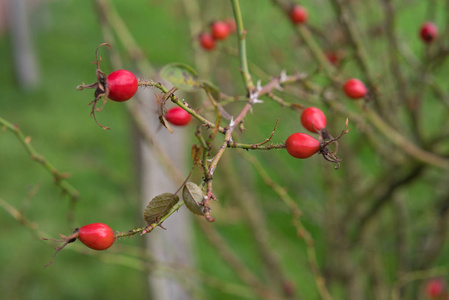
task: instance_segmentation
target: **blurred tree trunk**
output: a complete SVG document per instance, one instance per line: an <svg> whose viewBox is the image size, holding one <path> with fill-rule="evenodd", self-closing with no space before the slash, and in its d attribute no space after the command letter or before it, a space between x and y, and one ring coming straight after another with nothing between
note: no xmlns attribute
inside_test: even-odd
<svg viewBox="0 0 449 300"><path fill-rule="evenodd" d="M8 23L12 44L12 55L14 59L15 71L19 87L26 89L30 89L36 87L39 83L39 72L30 32L30 27L27 9L27 0L9 0L8 8L9 8L8 18Z"/></svg>
<svg viewBox="0 0 449 300"><path fill-rule="evenodd" d="M145 237L146 248L150 255L157 261L158 265L165 264L181 269L190 265L192 260L191 241L191 221L190 214L186 209L182 209L163 223L165 230L157 228ZM161 162L157 152L144 141L140 135L139 139L140 163L140 177L142 201L142 207L145 208L149 201L157 195L166 192L175 193L179 187L181 183L171 177ZM175 132L171 135L165 128L161 128L160 124L154 111L145 112L147 123L147 129L154 134L155 140L182 174L186 174L185 169L186 159L185 155L186 145L184 128L174 127ZM148 279L151 297L156 300L191 299L191 294L186 284L182 282L182 278L189 280L186 276L174 276L173 272L165 273L157 268L151 271ZM148 97L144 103L150 103Z"/></svg>

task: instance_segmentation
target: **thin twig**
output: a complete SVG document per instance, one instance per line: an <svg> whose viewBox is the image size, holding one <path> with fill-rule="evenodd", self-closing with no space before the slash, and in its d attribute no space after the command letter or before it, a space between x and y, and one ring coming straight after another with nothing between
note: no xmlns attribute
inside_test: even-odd
<svg viewBox="0 0 449 300"><path fill-rule="evenodd" d="M18 126L12 124L6 120L0 117L0 125L13 133L14 133L30 156L32 160L36 161L46 169L52 176L56 185L66 194L69 195L71 202L75 202L78 200L79 194L78 190L65 180L69 176L68 174L59 172L45 157L37 152L31 144L31 138L25 136Z"/></svg>
<svg viewBox="0 0 449 300"><path fill-rule="evenodd" d="M309 264L315 280L316 285L322 299L327 300L332 300L332 297L326 286L326 281L321 272L318 264L314 239L308 230L304 226L300 218L302 213L293 199L289 195L285 188L282 187L272 180L270 176L255 157L243 152L242 155L251 163L262 178L267 186L271 187L273 191L277 193L281 200L285 203L292 213L292 221L297 231L297 235L305 241L308 259Z"/></svg>

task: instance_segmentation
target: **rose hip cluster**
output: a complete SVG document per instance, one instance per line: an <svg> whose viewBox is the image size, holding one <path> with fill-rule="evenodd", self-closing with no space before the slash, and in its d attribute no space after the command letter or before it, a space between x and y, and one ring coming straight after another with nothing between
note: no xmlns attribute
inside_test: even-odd
<svg viewBox="0 0 449 300"><path fill-rule="evenodd" d="M230 34L236 32L236 25L234 19L227 19L223 21L215 21L210 24L209 32L205 31L199 34L199 41L201 46L204 50L209 51L215 49L216 43L218 41L222 41L227 39Z"/></svg>
<svg viewBox="0 0 449 300"><path fill-rule="evenodd" d="M103 43L96 49L96 60L94 63L97 67L96 72L97 82L88 85L82 84L77 87L78 90L89 89L95 89L94 100L88 105L92 105L92 109L91 114L98 125L104 129L109 129L109 128L98 123L96 119L95 113L101 111L108 98L109 99L118 102L123 102L131 99L136 93L139 87L139 81L133 73L127 70L117 70L107 75L99 68L101 57L98 57L98 48L102 46L106 46L110 48L109 44ZM181 126L187 125L191 119L191 115L180 107L176 107L169 109L165 117L167 121L174 125ZM104 100L102 106L98 108L97 104L100 99Z"/></svg>
<svg viewBox="0 0 449 300"><path fill-rule="evenodd" d="M317 153L321 153L326 160L337 164L336 168L338 168L340 160L335 153L330 151L328 148L329 145L337 143L338 138L339 139L350 130L345 129L337 138L333 138L328 132L326 127L327 121L325 114L319 108L313 107L308 107L302 112L300 120L304 128L310 132L318 134L318 140L306 133L293 133L286 140L285 145L287 152L292 156L296 158L303 159L308 158Z"/></svg>
<svg viewBox="0 0 449 300"><path fill-rule="evenodd" d="M118 102L123 102L132 98L137 92L139 85L139 81L133 73L127 70L117 70L107 75L98 67L101 60L97 55L98 47L95 55L97 58L95 63L97 67L96 72L97 82L87 85L83 84L78 86L78 90L89 89L95 89L95 99L89 104L94 106L91 113L95 119L95 113L101 110L103 106L99 108L96 107L97 102L103 98L103 105L109 99ZM61 239L53 239L41 238L44 240L51 240L59 242L64 242L62 246L56 248L56 253L52 260L48 265L51 264L56 254L68 244L74 242L78 239L85 245L90 248L96 250L105 250L112 246L115 240L115 236L113 231L108 225L101 223L93 223L80 228L76 228L70 236L60 235ZM180 107L173 107L164 115L165 119L172 124L178 126L185 126L191 121L191 115L186 111ZM98 125L105 129L109 129L102 125L97 122ZM106 43L99 46L105 45L109 47Z"/></svg>
<svg viewBox="0 0 449 300"><path fill-rule="evenodd" d="M292 157L303 159L310 157L317 153L322 154L325 159L329 161L337 164L336 168L338 168L341 160L336 156L335 152L332 152L326 147L337 142L337 140L343 135L349 131L345 129L336 139L331 137L326 128L327 122L325 114L318 108L314 107L309 107L304 110L301 115L301 122L304 128L313 133L317 133L319 136L319 141L306 133L295 133L289 136L286 141L285 144L287 151ZM343 86L344 93L350 98L356 100L361 99L367 96L368 90L361 80L353 78L346 81Z"/></svg>

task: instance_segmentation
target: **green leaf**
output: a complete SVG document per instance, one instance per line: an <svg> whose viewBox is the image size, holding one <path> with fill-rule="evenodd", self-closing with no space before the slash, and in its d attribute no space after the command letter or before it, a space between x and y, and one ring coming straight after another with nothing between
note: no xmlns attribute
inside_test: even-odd
<svg viewBox="0 0 449 300"><path fill-rule="evenodd" d="M193 91L196 89L201 87L201 83L198 78L196 71L189 66L181 63L173 63L165 66L161 69L160 74L161 78L169 82L179 89L187 91Z"/></svg>
<svg viewBox="0 0 449 300"><path fill-rule="evenodd" d="M144 211L144 218L148 225L150 225L158 221L162 217L169 212L172 207L179 201L179 197L177 195L170 193L164 193L155 197L149 202Z"/></svg>
<svg viewBox="0 0 449 300"><path fill-rule="evenodd" d="M201 87L208 92L209 92L214 99L215 101L219 102L221 99L221 93L218 87L216 86L212 83L208 81L204 80L202 80L201 83Z"/></svg>
<svg viewBox="0 0 449 300"><path fill-rule="evenodd" d="M204 214L202 207L198 204L204 201L204 196L200 187L194 183L190 182L187 182L185 186L183 188L182 194L184 202L184 203L189 210L195 214L200 215L204 215Z"/></svg>

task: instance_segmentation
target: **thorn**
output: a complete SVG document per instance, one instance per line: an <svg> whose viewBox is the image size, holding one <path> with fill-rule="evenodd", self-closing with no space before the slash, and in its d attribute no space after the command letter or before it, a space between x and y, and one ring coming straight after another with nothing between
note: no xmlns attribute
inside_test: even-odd
<svg viewBox="0 0 449 300"><path fill-rule="evenodd" d="M229 128L230 126L231 132L234 128L235 124L233 117L231 117L230 123Z"/></svg>
<svg viewBox="0 0 449 300"><path fill-rule="evenodd" d="M257 82L256 87L256 91L259 92L262 88L261 81L260 78Z"/></svg>
<svg viewBox="0 0 449 300"><path fill-rule="evenodd" d="M286 70L282 70L280 74L279 81L281 83L283 83L287 78L287 74Z"/></svg>
<svg viewBox="0 0 449 300"><path fill-rule="evenodd" d="M256 87L253 92L252 90L250 93L250 100L253 101L258 98L260 90L262 90L261 81L262 80L258 80L256 86Z"/></svg>

